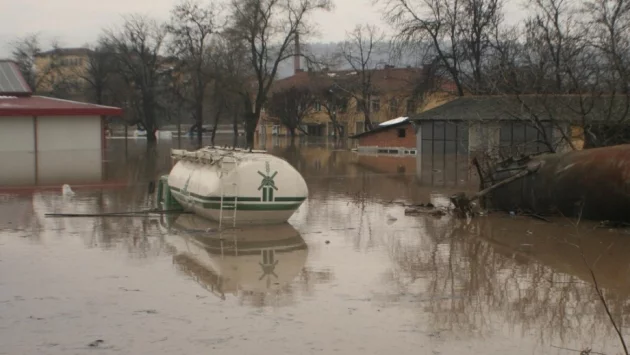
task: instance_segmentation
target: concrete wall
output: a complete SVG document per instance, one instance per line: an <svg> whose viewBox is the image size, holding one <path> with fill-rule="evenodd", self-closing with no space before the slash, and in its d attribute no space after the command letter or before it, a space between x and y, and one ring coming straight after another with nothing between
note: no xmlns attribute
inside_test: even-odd
<svg viewBox="0 0 630 355"><path fill-rule="evenodd" d="M415 149L416 147L416 134L415 130L411 124L408 124L403 126L393 127L376 133L368 134L358 139L359 147L397 147ZM398 134L399 129L405 129L405 137L399 137Z"/></svg>
<svg viewBox="0 0 630 355"><path fill-rule="evenodd" d="M33 117L0 117L0 152L32 151L34 151L34 138Z"/></svg>
<svg viewBox="0 0 630 355"><path fill-rule="evenodd" d="M102 146L102 135L101 120L99 116L70 116L68 117L38 117L37 124L38 150L43 151L76 150L100 150Z"/></svg>

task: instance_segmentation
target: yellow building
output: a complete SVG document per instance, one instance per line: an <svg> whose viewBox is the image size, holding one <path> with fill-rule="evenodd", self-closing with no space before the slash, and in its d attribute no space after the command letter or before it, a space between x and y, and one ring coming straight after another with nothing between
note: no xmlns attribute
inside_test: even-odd
<svg viewBox="0 0 630 355"><path fill-rule="evenodd" d="M360 82L359 73L350 70L309 72L298 70L294 75L275 82L272 91L286 90L292 87L309 88L318 99L302 121L303 129L313 136L330 136L336 134L332 118L338 122L343 136L349 136L363 132L365 128L365 115L358 104L357 98L361 97L358 93ZM420 68L397 68L387 65L386 68L374 70L371 75L371 86L373 93L370 102L371 121L373 126L394 118L420 112L438 106L454 97L452 85L441 84L428 90L423 90L423 86L429 88L426 72ZM285 135L289 132L276 118L262 114L259 133L269 135Z"/></svg>
<svg viewBox="0 0 630 355"><path fill-rule="evenodd" d="M35 68L37 76L36 92L44 94L59 94L79 99L85 84L85 75L89 61L89 57L91 50L87 48L59 48L37 54L35 60Z"/></svg>

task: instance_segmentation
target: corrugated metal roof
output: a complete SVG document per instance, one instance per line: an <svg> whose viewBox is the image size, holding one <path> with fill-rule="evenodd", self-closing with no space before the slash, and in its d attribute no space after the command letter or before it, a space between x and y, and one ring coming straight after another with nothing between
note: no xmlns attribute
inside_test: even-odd
<svg viewBox="0 0 630 355"><path fill-rule="evenodd" d="M24 79L16 63L8 60L0 60L0 95L10 96L11 95L27 96L31 94L32 92L30 88Z"/></svg>
<svg viewBox="0 0 630 355"><path fill-rule="evenodd" d="M540 95L533 94L527 95L467 96L456 98L432 109L410 116L411 121L439 120L444 121L490 121L513 120L526 120L535 115L539 121L553 120L569 122L583 119L581 109L583 104L585 110L584 114L595 120L602 120L608 117L623 117L625 108L625 99L621 96L617 99L610 95L593 96L585 95Z"/></svg>
<svg viewBox="0 0 630 355"><path fill-rule="evenodd" d="M7 116L80 116L85 115L108 116L122 116L122 108L92 104L40 96L31 96L29 97L5 98L0 98L0 117Z"/></svg>

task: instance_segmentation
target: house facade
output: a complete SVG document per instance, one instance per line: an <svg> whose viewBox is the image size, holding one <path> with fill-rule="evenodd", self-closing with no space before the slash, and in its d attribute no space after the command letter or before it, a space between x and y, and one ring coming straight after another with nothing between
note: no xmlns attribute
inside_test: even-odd
<svg viewBox="0 0 630 355"><path fill-rule="evenodd" d="M319 71L303 71L297 66L293 75L275 82L272 88L272 92L295 88L308 88L316 98L302 121L302 130L313 136L333 136L339 134L344 137L352 136L366 131L365 109L359 100L365 98L360 94L362 73L352 70L343 70L333 71L326 69ZM453 98L453 88L447 83L441 83L430 89L425 88L431 79L426 68L397 68L390 65L369 71L371 93L367 105L371 122L373 128L386 121L405 115L409 115L433 108ZM260 120L259 135L287 135L288 131L277 118L264 113Z"/></svg>

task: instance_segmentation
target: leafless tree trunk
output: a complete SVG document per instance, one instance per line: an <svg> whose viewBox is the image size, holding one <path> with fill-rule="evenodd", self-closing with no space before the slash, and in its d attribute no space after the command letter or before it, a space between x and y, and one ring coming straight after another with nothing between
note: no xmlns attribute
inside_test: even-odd
<svg viewBox="0 0 630 355"><path fill-rule="evenodd" d="M134 88L139 95L140 101L138 108L141 112L141 122L147 132L147 142L153 145L156 141L155 133L157 129L156 114L156 109L158 101L158 90L160 83L160 77L163 73L162 62L160 56L164 41L167 32L165 27L159 24L154 20L138 15L126 16L123 26L118 30L112 30L106 31L106 39L109 47L115 50L117 66L129 86Z"/></svg>
<svg viewBox="0 0 630 355"><path fill-rule="evenodd" d="M328 10L331 5L330 0L233 0L232 5L232 15L234 22L230 31L234 39L245 44L248 49L248 57L253 73L254 83L240 94L243 100L246 137L248 147L253 149L254 135L262 110L267 100L271 86L276 77L279 63L293 56L292 45L298 32L302 35L307 35L310 31L305 20L314 11L319 9Z"/></svg>
<svg viewBox="0 0 630 355"><path fill-rule="evenodd" d="M341 45L340 49L341 55L351 68L356 74L356 78L353 76L336 81L340 88L345 91L355 99L358 109L363 113L366 127L369 131L373 128L371 119L372 109L372 102L373 96L377 95L377 89L373 84L373 74L379 64L385 64L376 62L374 56L378 54L378 46L384 43L384 35L376 26L370 25L359 25L348 35L348 39Z"/></svg>
<svg viewBox="0 0 630 355"><path fill-rule="evenodd" d="M212 36L216 29L216 11L212 6L204 7L194 0L184 0L174 7L171 13L171 22L167 28L172 35L171 52L180 59L178 69L189 81L189 93L182 96L190 101L193 108L193 114L197 131L197 146L202 147L203 105L207 86L213 78L211 67L212 48L211 44Z"/></svg>

